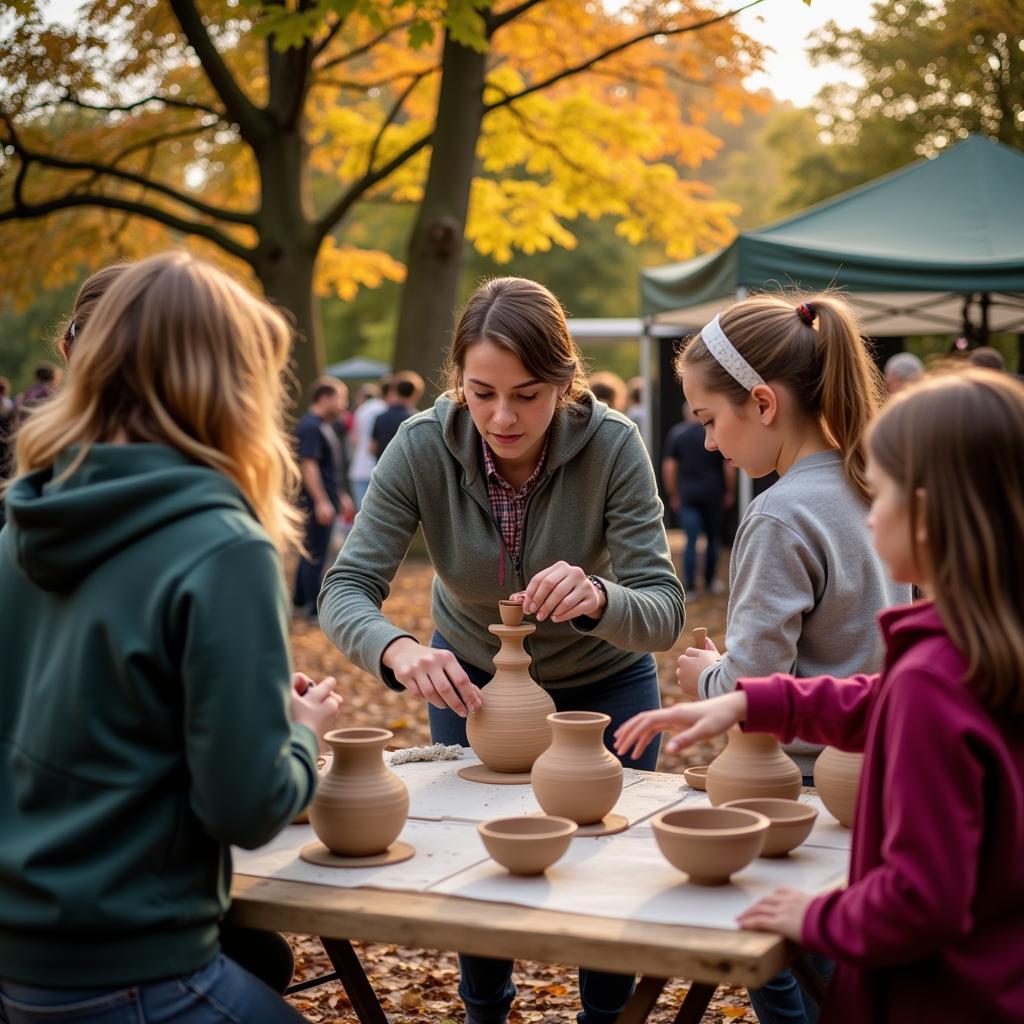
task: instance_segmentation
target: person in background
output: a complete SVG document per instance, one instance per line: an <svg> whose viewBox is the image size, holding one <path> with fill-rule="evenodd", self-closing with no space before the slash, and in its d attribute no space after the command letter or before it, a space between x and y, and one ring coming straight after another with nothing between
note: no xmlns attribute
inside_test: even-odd
<svg viewBox="0 0 1024 1024"><path fill-rule="evenodd" d="M981 367L999 371L1005 371L1006 367L1005 361L1001 353L995 348L988 346L982 346L968 351L968 362L973 366Z"/></svg>
<svg viewBox="0 0 1024 1024"><path fill-rule="evenodd" d="M710 593L720 593L725 587L716 575L723 511L735 503L736 474L735 467L726 465L720 452L706 449L704 428L684 402L682 408L683 421L671 428L663 447L662 482L678 526L686 534L682 558L684 589L689 593L697 593L697 542L702 534L705 538L703 587Z"/></svg>
<svg viewBox="0 0 1024 1024"><path fill-rule="evenodd" d="M357 388L351 435L352 447L352 458L350 466L351 493L356 511L360 508L370 481L371 474L376 463L376 458L371 451L372 432L377 416L386 409L387 403L380 397L381 389L377 384L367 383Z"/></svg>
<svg viewBox="0 0 1024 1024"><path fill-rule="evenodd" d="M628 383L628 406L625 413L637 426L641 433L644 437L647 420L647 410L645 402L646 380L640 376L633 376Z"/></svg>
<svg viewBox="0 0 1024 1024"><path fill-rule="evenodd" d="M1005 374L974 368L932 376L898 395L869 429L867 477L873 495L868 520L875 549L895 580L922 588L928 599L881 612L878 618L887 653L881 673L799 679L785 673L740 680L734 693L641 715L618 731L617 750L635 757L659 731L679 731L667 746L675 751L742 721L745 731L771 733L783 741L797 734L865 755L854 816L849 882L844 887L815 896L784 887L756 902L737 919L744 929L774 932L838 963L820 1015L832 1024L907 1022L1020 1024L1024 1019L1024 459L1024 387Z"/></svg>
<svg viewBox="0 0 1024 1024"><path fill-rule="evenodd" d="M909 384L920 378L924 373L924 364L917 356L909 352L900 352L892 356L886 361L884 369L884 377L886 390L889 396L895 395Z"/></svg>
<svg viewBox="0 0 1024 1024"><path fill-rule="evenodd" d="M34 408L45 402L58 392L61 381L61 372L59 368L50 362L42 362L36 366L33 377L33 383L15 399L14 423L17 427L24 422Z"/></svg>
<svg viewBox="0 0 1024 1024"><path fill-rule="evenodd" d="M387 408L378 415L373 426L371 445L371 452L378 460L396 434L400 425L417 411L418 403L424 392L424 383L422 377L413 371L403 371L395 375L389 387L386 387L384 396L387 402Z"/></svg>
<svg viewBox="0 0 1024 1024"><path fill-rule="evenodd" d="M311 387L309 408L297 425L298 457L302 484L299 505L305 524L303 548L298 561L293 592L293 608L316 622L317 616L316 603L325 569L333 523L343 504L343 493L340 482L341 444L332 426L342 410L344 384L332 378L320 378Z"/></svg>
<svg viewBox="0 0 1024 1024"><path fill-rule="evenodd" d="M313 796L319 738L333 723L339 703L333 683L291 674L280 553L297 539L297 518L287 494L298 475L283 426L285 371L293 338L284 317L213 267L182 252L144 260L125 270L97 304L88 330L75 340L69 384L18 427L16 476L7 490L9 523L0 537L0 973L0 1020L13 1024L51 1020L92 1024L130 1019L160 1024L302 1021L278 995L221 952L219 925L229 905L232 844L253 849L271 840Z"/></svg>
<svg viewBox="0 0 1024 1024"><path fill-rule="evenodd" d="M610 408L622 413L626 411L628 398L626 384L617 374L609 371L598 371L589 375L588 384L593 394Z"/></svg>

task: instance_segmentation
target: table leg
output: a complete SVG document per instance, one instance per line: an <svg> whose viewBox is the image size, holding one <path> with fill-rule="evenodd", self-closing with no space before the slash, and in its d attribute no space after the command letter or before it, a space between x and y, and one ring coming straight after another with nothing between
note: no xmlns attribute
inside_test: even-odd
<svg viewBox="0 0 1024 1024"><path fill-rule="evenodd" d="M674 1024L699 1024L717 988L716 984L707 984L694 982L690 986L674 1020Z"/></svg>
<svg viewBox="0 0 1024 1024"><path fill-rule="evenodd" d="M332 939L321 937L321 942L339 977L351 1002L357 1018L360 1024L390 1024L358 957L348 940Z"/></svg>
<svg viewBox="0 0 1024 1024"><path fill-rule="evenodd" d="M668 981L666 979L643 976L640 979L632 995L624 1008L616 1020L616 1024L644 1024Z"/></svg>

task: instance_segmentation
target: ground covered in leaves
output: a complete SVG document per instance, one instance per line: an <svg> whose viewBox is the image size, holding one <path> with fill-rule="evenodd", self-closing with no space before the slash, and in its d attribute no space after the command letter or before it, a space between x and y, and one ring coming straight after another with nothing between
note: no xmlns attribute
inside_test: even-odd
<svg viewBox="0 0 1024 1024"><path fill-rule="evenodd" d="M457 959L454 952L412 949L380 944L356 944L358 953L392 1024L462 1024L464 1013L456 992L458 981ZM387 688L350 664L318 629L297 618L292 625L292 645L295 668L317 679L334 674L345 702L338 724L384 726L395 732L394 746L413 746L430 742L425 706ZM572 1024L579 1006L576 967L520 961L514 975L519 992L509 1024ZM383 611L392 621L425 641L431 634L430 589L433 573L428 562L409 559L399 571ZM724 634L726 596L722 595L687 595L687 628L674 650L657 655L663 704L676 701L675 664L677 655L688 645L692 628L704 625L720 647ZM305 991L290 1000L311 1021L320 1024L357 1024L357 1018L340 984L335 982ZM757 1021L743 989L720 988L704 1019L707 1024L734 1021ZM316 938L289 934L296 960L295 982L328 972L331 967ZM703 743L680 754L661 753L660 771L680 772L685 765L705 763L718 752L721 743ZM685 978L668 985L650 1019L651 1024L670 1024L686 991ZM678 548L679 538L673 535L673 548Z"/></svg>

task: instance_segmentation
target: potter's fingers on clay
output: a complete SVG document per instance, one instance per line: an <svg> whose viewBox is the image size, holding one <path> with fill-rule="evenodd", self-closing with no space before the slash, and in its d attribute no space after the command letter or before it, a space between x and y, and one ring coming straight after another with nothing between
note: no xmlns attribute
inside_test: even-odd
<svg viewBox="0 0 1024 1024"><path fill-rule="evenodd" d="M558 582L551 590L537 613L538 620L542 620L552 615L561 608L562 604L568 599L575 603L576 582L569 577Z"/></svg>
<svg viewBox="0 0 1024 1024"><path fill-rule="evenodd" d="M468 710L457 690L451 684L447 677L442 672L440 678L432 676L432 683L435 691L442 699L448 707L462 717L468 715Z"/></svg>

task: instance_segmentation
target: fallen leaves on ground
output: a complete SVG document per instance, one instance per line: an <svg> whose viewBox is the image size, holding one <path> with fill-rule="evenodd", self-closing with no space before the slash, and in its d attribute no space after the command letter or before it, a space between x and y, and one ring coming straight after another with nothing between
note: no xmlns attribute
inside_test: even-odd
<svg viewBox="0 0 1024 1024"><path fill-rule="evenodd" d="M458 965L455 952L409 949L386 944L353 944L392 1024L462 1024L465 1012L457 995ZM426 706L386 687L348 662L318 628L298 617L292 622L291 639L295 669L318 679L334 674L345 700L337 724L385 726L396 734L392 745L406 747L430 743ZM519 989L509 1024L572 1024L579 1005L576 967L519 961L514 978ZM394 623L427 643L434 629L429 605L433 568L425 561L409 560L399 569L383 612ZM692 629L703 625L721 648L724 637L726 596L706 595L687 600L687 627L673 650L656 654L663 704L675 703L679 696L674 673L677 656L690 644ZM290 1002L314 1024L358 1024L352 1005L337 981L290 996ZM331 966L317 938L303 935L288 935L297 962L293 983L331 972ZM706 1024L756 1020L743 989L721 987L703 1019ZM679 773L688 765L707 763L722 748L722 740L704 742L674 755L662 750L658 770ZM687 990L685 978L669 983L649 1019L650 1024L670 1024Z"/></svg>

